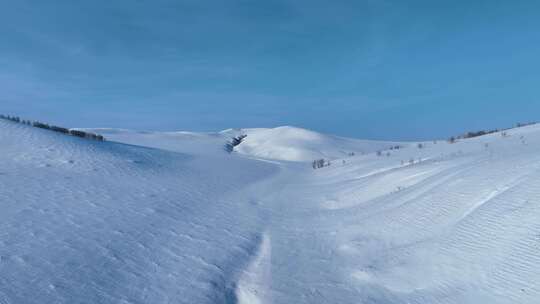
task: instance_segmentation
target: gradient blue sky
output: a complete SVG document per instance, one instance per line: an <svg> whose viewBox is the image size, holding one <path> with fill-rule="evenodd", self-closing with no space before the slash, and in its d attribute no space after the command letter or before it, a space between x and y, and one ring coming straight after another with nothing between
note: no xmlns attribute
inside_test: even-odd
<svg viewBox="0 0 540 304"><path fill-rule="evenodd" d="M183 130L208 131L236 127L266 127L292 125L345 136L381 139L423 139L448 136L468 130L510 126L519 121L540 120L540 1L531 1L333 0L240 0L185 0L171 1L99 0L87 1L65 0L48 1L0 0L0 112L76 127L117 127L147 130Z"/></svg>

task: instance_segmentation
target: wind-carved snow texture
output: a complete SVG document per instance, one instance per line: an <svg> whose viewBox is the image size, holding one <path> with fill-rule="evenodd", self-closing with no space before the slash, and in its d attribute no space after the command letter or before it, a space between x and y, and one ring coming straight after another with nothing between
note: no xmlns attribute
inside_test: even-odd
<svg viewBox="0 0 540 304"><path fill-rule="evenodd" d="M108 139L124 143L86 141L0 120L0 303L415 303L538 303L540 292L540 126L531 126L507 131L507 137L496 134L450 143L444 141L423 143L421 150L416 143L396 143L403 148L380 152L389 143L349 140L294 128L229 130L218 133L154 133L119 130L100 130ZM232 155L222 150L223 143L240 133L249 135ZM311 157L332 159L332 166L313 171L309 162Z"/></svg>
<svg viewBox="0 0 540 304"><path fill-rule="evenodd" d="M239 189L277 174L275 166L257 161L219 157L209 158L113 143L98 143L70 137L7 122L0 122L0 141L2 145L0 160L0 201L2 209L0 216L0 299L7 303L216 303L225 302L231 292L228 288L243 262L251 257L261 221L258 210L237 194Z"/></svg>

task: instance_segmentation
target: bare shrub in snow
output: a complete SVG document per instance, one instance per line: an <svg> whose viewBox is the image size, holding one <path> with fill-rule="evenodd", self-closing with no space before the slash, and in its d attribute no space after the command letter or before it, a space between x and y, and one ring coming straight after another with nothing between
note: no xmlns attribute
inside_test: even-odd
<svg viewBox="0 0 540 304"><path fill-rule="evenodd" d="M0 119L4 119L23 124L32 126L37 128L49 130L67 135L71 135L83 138L91 139L100 141L104 141L106 139L101 135L89 132L80 131L74 130L70 130L66 128L48 124L37 121L23 120L16 116L2 115L0 113Z"/></svg>
<svg viewBox="0 0 540 304"><path fill-rule="evenodd" d="M50 126L48 124L42 123L38 121L34 121L32 124L32 126L43 129L50 129Z"/></svg>
<svg viewBox="0 0 540 304"><path fill-rule="evenodd" d="M69 134L73 135L74 136L84 138L96 140L100 141L104 141L104 137L100 135L88 132L77 130L69 130ZM63 128L59 128L59 130L63 130Z"/></svg>
<svg viewBox="0 0 540 304"><path fill-rule="evenodd" d="M317 159L312 162L312 165L313 169L317 169L329 166L331 165L331 162L324 159Z"/></svg>
<svg viewBox="0 0 540 304"><path fill-rule="evenodd" d="M246 135L238 135L240 136L233 137L230 142L226 143L225 148L226 151L230 153L232 153L233 152L235 147L241 144L243 140L248 136Z"/></svg>
<svg viewBox="0 0 540 304"><path fill-rule="evenodd" d="M1 120L2 119L9 120L14 122L19 123L21 122L20 118L16 116L2 115L0 115Z"/></svg>
<svg viewBox="0 0 540 304"><path fill-rule="evenodd" d="M50 126L50 130L61 133L68 134L69 134L69 129L61 127L55 126Z"/></svg>

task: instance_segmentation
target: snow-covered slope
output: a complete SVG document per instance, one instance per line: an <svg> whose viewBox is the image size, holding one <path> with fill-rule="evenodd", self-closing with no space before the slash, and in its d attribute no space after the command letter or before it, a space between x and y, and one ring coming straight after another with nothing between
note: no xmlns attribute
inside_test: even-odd
<svg viewBox="0 0 540 304"><path fill-rule="evenodd" d="M121 129L98 128L84 130L100 134L104 136L108 140L128 144L155 148L170 151L201 155L217 155L226 153L224 148L225 144L237 133L209 133L183 132L157 132L137 131Z"/></svg>
<svg viewBox="0 0 540 304"><path fill-rule="evenodd" d="M239 272L250 259L258 245L265 215L253 202L251 197L243 195L238 189L246 189L275 174L276 168L267 163L238 158L201 157L195 154L175 153L108 142L95 142L0 120L0 303L225 303L234 297L234 285Z"/></svg>
<svg viewBox="0 0 540 304"><path fill-rule="evenodd" d="M443 141L404 145L402 149L373 153L389 143L365 142L331 137L296 128L230 130L213 134L181 133L141 133L117 130L101 131L107 138L131 144L87 141L0 120L0 303L419 303L538 303L540 292L540 125L510 130L505 138L498 133L451 144ZM240 133L249 135L233 154L224 153L223 143ZM313 170L305 160L321 157L336 158L329 167ZM273 163L252 158L274 159ZM349 156L348 152L367 152Z"/></svg>
<svg viewBox="0 0 540 304"><path fill-rule="evenodd" d="M272 238L272 272L275 303L447 303L537 303L540 296L540 156L540 125L511 130L505 138L499 133L451 144L445 142L425 143L421 150L415 146L391 152L389 156L369 155L348 159L346 163L308 172L292 181L275 197L268 199L279 210L286 210L283 216L275 217L270 234Z"/></svg>
<svg viewBox="0 0 540 304"><path fill-rule="evenodd" d="M274 128L232 129L214 133L172 132L139 132L127 130L111 129L86 129L86 130L104 135L107 139L124 143L140 145L159 148L174 151L201 153L207 154L211 153L224 152L223 146L234 137L241 135L248 135L241 144L235 148L236 152L247 156L272 160L278 160L307 162L322 158L330 160L347 157L353 154L363 154L385 149L397 145L403 145L402 143L360 140L352 139L322 134L308 130L294 127L285 126Z"/></svg>
<svg viewBox="0 0 540 304"><path fill-rule="evenodd" d="M399 143L349 139L340 137L326 135L304 129L286 126L270 129L245 129L243 133L247 135L245 139L236 149L239 153L267 159L294 161L310 161L323 158L332 160L346 157L351 154L362 154L377 151L375 150L386 149Z"/></svg>

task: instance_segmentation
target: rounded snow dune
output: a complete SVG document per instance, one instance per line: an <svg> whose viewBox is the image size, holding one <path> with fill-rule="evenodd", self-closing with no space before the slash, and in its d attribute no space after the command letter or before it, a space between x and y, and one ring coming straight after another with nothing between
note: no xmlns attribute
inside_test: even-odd
<svg viewBox="0 0 540 304"><path fill-rule="evenodd" d="M244 129L240 131L247 136L241 144L236 149L239 153L260 158L278 160L307 162L322 158L331 160L341 158L373 152L391 147L395 143L375 141L359 140L321 134L309 130L288 126L269 129Z"/></svg>

